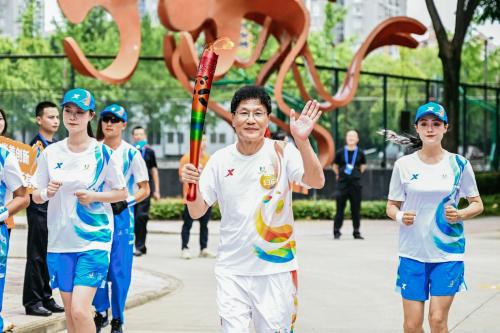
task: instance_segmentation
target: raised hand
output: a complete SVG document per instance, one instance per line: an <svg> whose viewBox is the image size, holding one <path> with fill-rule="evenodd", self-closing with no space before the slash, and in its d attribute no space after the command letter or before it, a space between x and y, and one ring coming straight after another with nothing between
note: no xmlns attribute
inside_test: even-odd
<svg viewBox="0 0 500 333"><path fill-rule="evenodd" d="M306 141L313 129L314 125L319 119L322 113L319 109L319 104L316 100L312 101L311 100L306 103L298 119L295 119L295 112L292 108L290 114L290 127L291 133L295 141Z"/></svg>

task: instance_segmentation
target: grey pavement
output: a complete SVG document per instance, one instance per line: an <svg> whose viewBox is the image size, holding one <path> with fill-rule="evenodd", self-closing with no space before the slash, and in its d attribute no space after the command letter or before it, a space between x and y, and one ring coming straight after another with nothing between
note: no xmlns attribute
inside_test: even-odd
<svg viewBox="0 0 500 333"><path fill-rule="evenodd" d="M352 239L350 221L346 221L341 239L337 241L332 240L331 221L299 221L296 225L297 252L299 259L299 309L295 332L338 332L342 333L367 332L402 332L402 317L401 298L394 290L397 265L397 226L393 221L362 221L362 231L367 240L359 241ZM150 229L152 233L148 237L148 255L135 259L134 272L144 272L144 276L151 274L164 277L173 276L178 283L175 290L166 296L126 311L126 333L179 332L220 332L220 320L217 315L215 300L215 280L213 270L214 260L197 258L186 260L180 259L180 222L153 222ZM500 217L490 217L467 221L465 226L467 242L466 265L466 279L469 290L458 295L452 307L449 320L450 331L456 333L500 333ZM209 248L215 250L218 239L218 222L210 222ZM20 229L14 231L13 243L14 252L20 252L14 247L24 247L25 231ZM198 254L198 224L194 223L190 246L194 255ZM15 259L9 262L8 275L14 270ZM11 280L8 276L7 289ZM427 325L426 332L430 332Z"/></svg>

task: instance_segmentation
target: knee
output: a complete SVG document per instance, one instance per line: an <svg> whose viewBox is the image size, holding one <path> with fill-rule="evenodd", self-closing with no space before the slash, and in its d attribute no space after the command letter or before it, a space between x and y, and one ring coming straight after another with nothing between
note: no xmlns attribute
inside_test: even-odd
<svg viewBox="0 0 500 333"><path fill-rule="evenodd" d="M74 323L83 322L91 318L91 309L77 304L72 304L71 311L71 317Z"/></svg>
<svg viewBox="0 0 500 333"><path fill-rule="evenodd" d="M445 314L441 311L431 311L429 315L429 324L431 328L435 329L439 329L443 328L447 326L447 319Z"/></svg>
<svg viewBox="0 0 500 333"><path fill-rule="evenodd" d="M409 319L411 320L406 319L404 323L404 332L409 333L417 332L421 332L423 322L420 320L415 320Z"/></svg>

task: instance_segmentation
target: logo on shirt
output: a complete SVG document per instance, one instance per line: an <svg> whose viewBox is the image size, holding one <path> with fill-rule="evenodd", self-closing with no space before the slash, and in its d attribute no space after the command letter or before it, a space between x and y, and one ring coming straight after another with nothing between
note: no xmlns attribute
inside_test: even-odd
<svg viewBox="0 0 500 333"><path fill-rule="evenodd" d="M61 169L63 164L63 162L56 162L56 165L54 169Z"/></svg>
<svg viewBox="0 0 500 333"><path fill-rule="evenodd" d="M416 174L412 174L412 176L410 180L418 180L418 178L419 174L417 172Z"/></svg>
<svg viewBox="0 0 500 333"><path fill-rule="evenodd" d="M89 164L84 164L84 170L88 170L90 166Z"/></svg>
<svg viewBox="0 0 500 333"><path fill-rule="evenodd" d="M232 176L234 175L234 170L236 169L232 168L234 169L227 169L227 175L226 173L225 177Z"/></svg>

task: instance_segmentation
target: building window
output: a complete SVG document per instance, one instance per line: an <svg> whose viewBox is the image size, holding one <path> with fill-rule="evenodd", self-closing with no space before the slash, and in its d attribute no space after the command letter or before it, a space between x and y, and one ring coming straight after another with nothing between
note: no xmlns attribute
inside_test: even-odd
<svg viewBox="0 0 500 333"><path fill-rule="evenodd" d="M210 136L210 143L216 143L216 139L217 137L216 133L211 133Z"/></svg>
<svg viewBox="0 0 500 333"><path fill-rule="evenodd" d="M167 135L167 143L173 143L174 141L174 133L172 132L168 132Z"/></svg>
<svg viewBox="0 0 500 333"><path fill-rule="evenodd" d="M224 133L220 133L219 136L219 143L224 144L226 143L226 134Z"/></svg>
<svg viewBox="0 0 500 333"><path fill-rule="evenodd" d="M179 144L183 144L184 142L184 133L179 133L181 132L177 133L177 141Z"/></svg>

